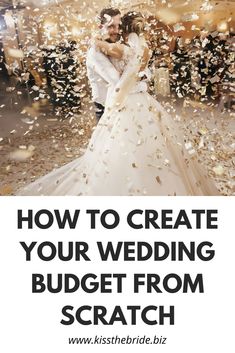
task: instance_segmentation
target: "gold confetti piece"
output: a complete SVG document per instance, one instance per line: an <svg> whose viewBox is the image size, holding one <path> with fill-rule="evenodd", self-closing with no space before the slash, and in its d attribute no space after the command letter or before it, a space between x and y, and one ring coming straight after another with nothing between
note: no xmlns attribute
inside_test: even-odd
<svg viewBox="0 0 235 353"><path fill-rule="evenodd" d="M9 48L7 51L9 56L15 58L23 59L24 58L24 54L22 50Z"/></svg>
<svg viewBox="0 0 235 353"><path fill-rule="evenodd" d="M39 91L40 88L38 86L34 85L33 87L32 85L32 90L37 91Z"/></svg>
<svg viewBox="0 0 235 353"><path fill-rule="evenodd" d="M200 134L202 135L206 135L208 132L209 131L205 128L201 128L199 131Z"/></svg>
<svg viewBox="0 0 235 353"><path fill-rule="evenodd" d="M186 150L190 150L192 147L192 143L190 142L186 143L185 142L185 146Z"/></svg>
<svg viewBox="0 0 235 353"><path fill-rule="evenodd" d="M167 159L164 160L164 165L166 166L170 166L170 161Z"/></svg>
<svg viewBox="0 0 235 353"><path fill-rule="evenodd" d="M159 176L156 177L157 182L158 182L161 186L162 182Z"/></svg>
<svg viewBox="0 0 235 353"><path fill-rule="evenodd" d="M6 92L13 92L15 89L15 87L7 87L6 90Z"/></svg>
<svg viewBox="0 0 235 353"><path fill-rule="evenodd" d="M199 142L198 148L200 149L204 147L204 138L202 137Z"/></svg>
<svg viewBox="0 0 235 353"><path fill-rule="evenodd" d="M15 150L15 151L10 153L9 156L10 159L12 160L19 161L21 162L26 160L30 158L31 156L32 158L33 152L31 151L26 150L22 150L18 149L20 150Z"/></svg>
<svg viewBox="0 0 235 353"><path fill-rule="evenodd" d="M29 125L34 123L34 120L32 120L28 118L22 118L21 121L27 124L29 124Z"/></svg>
<svg viewBox="0 0 235 353"><path fill-rule="evenodd" d="M173 28L174 32L176 32L185 30L185 27L180 23L178 23L174 25Z"/></svg>
<svg viewBox="0 0 235 353"><path fill-rule="evenodd" d="M196 153L196 150L195 149L191 149L187 152L191 155L192 155Z"/></svg>
<svg viewBox="0 0 235 353"><path fill-rule="evenodd" d="M235 178L235 170L231 170L230 172L229 170L229 174L231 178Z"/></svg>
<svg viewBox="0 0 235 353"><path fill-rule="evenodd" d="M132 167L134 168L138 168L135 163L132 163Z"/></svg>
<svg viewBox="0 0 235 353"><path fill-rule="evenodd" d="M28 147L28 151L33 152L35 150L35 146L33 145L29 145Z"/></svg>
<svg viewBox="0 0 235 353"><path fill-rule="evenodd" d="M217 166L213 168L214 173L218 176L220 176L224 174L224 169L222 165L217 165Z"/></svg>

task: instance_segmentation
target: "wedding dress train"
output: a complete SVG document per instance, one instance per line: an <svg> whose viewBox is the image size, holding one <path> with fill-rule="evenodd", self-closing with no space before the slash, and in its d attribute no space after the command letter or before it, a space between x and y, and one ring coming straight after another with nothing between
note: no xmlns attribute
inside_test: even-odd
<svg viewBox="0 0 235 353"><path fill-rule="evenodd" d="M88 195L95 196L116 195L121 196L138 195L217 195L218 191L213 183L199 165L196 159L188 155L184 147L183 134L177 124L161 105L146 92L133 93L136 82L136 75L139 69L139 58L141 54L142 46L139 38L135 34L132 49L127 49L126 58L126 67L118 85L111 92L108 99L105 113L98 124L92 136L87 149L83 156L35 181L19 191L18 195Z"/></svg>

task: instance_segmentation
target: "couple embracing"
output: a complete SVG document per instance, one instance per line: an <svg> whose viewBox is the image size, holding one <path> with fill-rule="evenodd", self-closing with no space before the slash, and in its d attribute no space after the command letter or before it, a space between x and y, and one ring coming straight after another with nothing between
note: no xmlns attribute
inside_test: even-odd
<svg viewBox="0 0 235 353"><path fill-rule="evenodd" d="M123 64L121 60L123 57L123 46L119 44L121 41L127 45L130 40L130 36L128 32L128 27L135 27L135 32L141 32L144 25L144 20L140 13L130 12L121 17L121 13L119 9L111 8L107 8L102 10L99 17L100 23L101 34L89 49L87 56L87 74L92 90L92 95L96 110L96 115L98 122L104 112L104 108L106 100L108 96L108 91L112 90L120 79L123 72ZM145 61L142 66L142 79L136 87L139 92L144 90L147 91L147 85L143 83L143 79L148 77L146 68L149 57L149 51L146 45L145 50ZM103 39L103 41L99 41L98 39ZM108 43L107 45L104 40ZM130 31L132 32L134 28Z"/></svg>
<svg viewBox="0 0 235 353"><path fill-rule="evenodd" d="M101 34L93 38L92 43L87 55L87 70L92 89L93 100L95 104L98 124L91 138L85 154L64 166L55 170L20 190L18 195L63 195L86 196L104 196L185 195L219 195L216 187L199 164L196 158L188 155L184 145L184 141L181 129L173 119L154 98L148 94L146 80L148 75L147 66L150 54L145 39L145 21L143 16L136 12L130 12L121 17L120 11L115 9L104 9L100 14L101 26ZM120 38L120 29L122 34Z"/></svg>

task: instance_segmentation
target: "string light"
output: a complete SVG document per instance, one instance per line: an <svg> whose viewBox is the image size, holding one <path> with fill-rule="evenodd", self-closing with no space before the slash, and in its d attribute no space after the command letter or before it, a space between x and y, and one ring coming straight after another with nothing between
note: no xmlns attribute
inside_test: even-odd
<svg viewBox="0 0 235 353"><path fill-rule="evenodd" d="M228 26L227 22L223 21L224 22L220 22L217 26L218 31L221 32L226 32L228 30Z"/></svg>

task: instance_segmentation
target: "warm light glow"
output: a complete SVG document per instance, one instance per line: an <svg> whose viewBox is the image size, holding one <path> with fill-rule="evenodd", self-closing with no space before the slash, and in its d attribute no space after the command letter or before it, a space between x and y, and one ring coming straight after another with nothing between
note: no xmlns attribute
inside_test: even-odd
<svg viewBox="0 0 235 353"><path fill-rule="evenodd" d="M24 58L24 55L22 50L13 48L8 48L7 51L8 55L13 58L22 59Z"/></svg>
<svg viewBox="0 0 235 353"><path fill-rule="evenodd" d="M172 24L176 23L180 21L180 15L176 13L171 10L167 9L159 9L161 10L157 11L157 15L160 20L166 24Z"/></svg>
<svg viewBox="0 0 235 353"><path fill-rule="evenodd" d="M52 22L46 21L44 24L45 31L49 34L53 34L57 33L58 29L58 25L56 23Z"/></svg>
<svg viewBox="0 0 235 353"><path fill-rule="evenodd" d="M76 36L74 37L79 36L82 34L82 30L76 26L73 26L71 31L73 36Z"/></svg>
<svg viewBox="0 0 235 353"><path fill-rule="evenodd" d="M227 22L222 22L217 25L217 30L220 32L226 32L228 30L228 26Z"/></svg>

